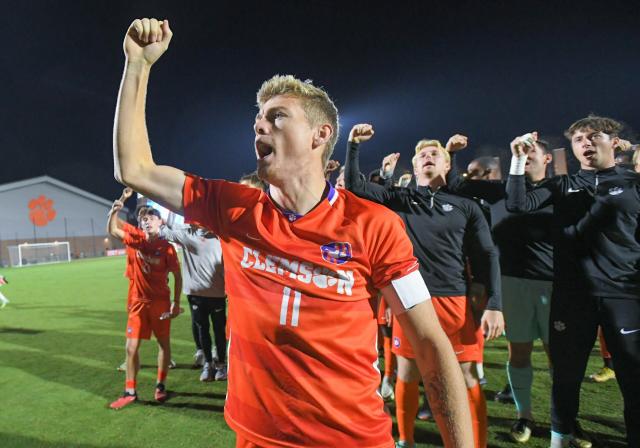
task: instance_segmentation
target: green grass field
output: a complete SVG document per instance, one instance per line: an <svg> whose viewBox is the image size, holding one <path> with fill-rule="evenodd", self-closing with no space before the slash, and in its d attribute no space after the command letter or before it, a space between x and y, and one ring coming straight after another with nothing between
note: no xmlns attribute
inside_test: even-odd
<svg viewBox="0 0 640 448"><path fill-rule="evenodd" d="M191 369L193 351L188 313L174 320L172 331L173 356L179 367L171 371L167 383L172 395L163 406L153 403L156 347L152 340L144 344L141 351L143 367L138 382L141 402L118 412L108 409L107 404L121 394L125 374L116 371L124 356L125 303L127 282L123 276L124 257L80 261L66 264L3 270L10 283L1 290L12 302L0 312L0 447L72 447L83 448L106 447L234 447L234 436L224 422L223 411L226 383L199 383L199 371ZM597 438L595 446L623 447L622 401L615 381L601 385L584 383L581 416L584 428ZM506 342L502 339L488 345L485 352L485 370L489 382L485 390L489 405L490 425L490 447L516 446L508 440L508 430L514 415L514 406L494 403L492 397L505 383ZM549 398L550 382L543 353L538 347L535 352L534 409L540 429L526 446L547 447L549 437ZM415 431L420 446L439 446L439 438L434 424L419 422ZM598 352L594 350L588 373L600 367Z"/></svg>

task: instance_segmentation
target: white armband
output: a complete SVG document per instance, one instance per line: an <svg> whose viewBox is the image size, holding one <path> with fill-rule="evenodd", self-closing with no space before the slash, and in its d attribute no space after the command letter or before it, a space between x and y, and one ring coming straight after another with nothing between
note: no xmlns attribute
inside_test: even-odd
<svg viewBox="0 0 640 448"><path fill-rule="evenodd" d="M409 274L396 280L392 280L391 285L394 289L399 299L399 302L385 297L385 299L395 315L404 313L418 304L430 299L431 295L419 271L420 270L416 270Z"/></svg>
<svg viewBox="0 0 640 448"><path fill-rule="evenodd" d="M525 175L525 167L527 159L527 155L517 156L513 155L511 161L510 169L509 174L512 175Z"/></svg>

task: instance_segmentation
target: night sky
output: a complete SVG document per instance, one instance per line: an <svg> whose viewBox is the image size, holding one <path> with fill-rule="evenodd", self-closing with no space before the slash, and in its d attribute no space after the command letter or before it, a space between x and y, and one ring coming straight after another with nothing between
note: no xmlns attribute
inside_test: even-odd
<svg viewBox="0 0 640 448"><path fill-rule="evenodd" d="M640 130L640 91L637 86L640 72L640 2L524 2L413 2L389 1L374 7L371 2L327 1L135 2L137 1L4 2L0 30L1 56L0 183L47 174L108 199L118 197L121 189L113 177L112 150L113 113L124 60L121 43L128 25L136 17L169 18L175 35L169 49L152 70L147 107L149 132L156 161L205 176L234 180L255 168L252 125L255 114L255 93L261 82L276 73L291 73L325 87L340 109L342 129L334 157L343 162L348 129L357 122L371 122L377 136L363 149L362 171L373 169L387 152L402 152L401 165L407 168L415 141L424 137L446 139L457 131L470 137L471 149L462 157L465 162L474 155L506 152L513 136L537 129L556 146L565 146L561 132L573 121L592 112L617 118Z"/></svg>

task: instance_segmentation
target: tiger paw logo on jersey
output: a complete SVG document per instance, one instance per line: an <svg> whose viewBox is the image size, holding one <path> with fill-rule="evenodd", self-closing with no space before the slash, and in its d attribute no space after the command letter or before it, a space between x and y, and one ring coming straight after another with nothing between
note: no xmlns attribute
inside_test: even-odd
<svg viewBox="0 0 640 448"><path fill-rule="evenodd" d="M352 252L350 243L346 242L332 242L321 246L322 258L326 261L330 263L341 265L346 263L350 260L352 256Z"/></svg>
<svg viewBox="0 0 640 448"><path fill-rule="evenodd" d="M28 204L29 212L29 219L35 226L42 227L46 226L47 224L55 219L57 213L53 208L54 201L41 194L39 197L30 200Z"/></svg>

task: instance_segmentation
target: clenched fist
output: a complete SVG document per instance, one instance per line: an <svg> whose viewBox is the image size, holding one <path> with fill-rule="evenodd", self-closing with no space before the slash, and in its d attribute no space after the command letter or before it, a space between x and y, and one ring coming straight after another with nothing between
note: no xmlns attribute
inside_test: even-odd
<svg viewBox="0 0 640 448"><path fill-rule="evenodd" d="M400 156L400 153L391 153L383 158L381 169L384 177L387 178L391 176L395 170L398 160Z"/></svg>
<svg viewBox="0 0 640 448"><path fill-rule="evenodd" d="M374 131L372 125L368 124L356 124L351 130L349 136L349 142L359 143L367 141L373 137Z"/></svg>
<svg viewBox="0 0 640 448"><path fill-rule="evenodd" d="M155 63L167 49L171 40L173 34L169 26L168 20L160 21L156 19L143 18L134 20L127 31L123 45L126 58L130 62L144 62L149 65Z"/></svg>
<svg viewBox="0 0 640 448"><path fill-rule="evenodd" d="M460 134L456 134L450 137L446 145L446 150L451 153L461 150L466 148L468 144L468 137Z"/></svg>
<svg viewBox="0 0 640 448"><path fill-rule="evenodd" d="M535 143L538 139L538 132L531 132L515 138L510 144L511 151L514 156L522 156L527 154L529 150L533 147Z"/></svg>

